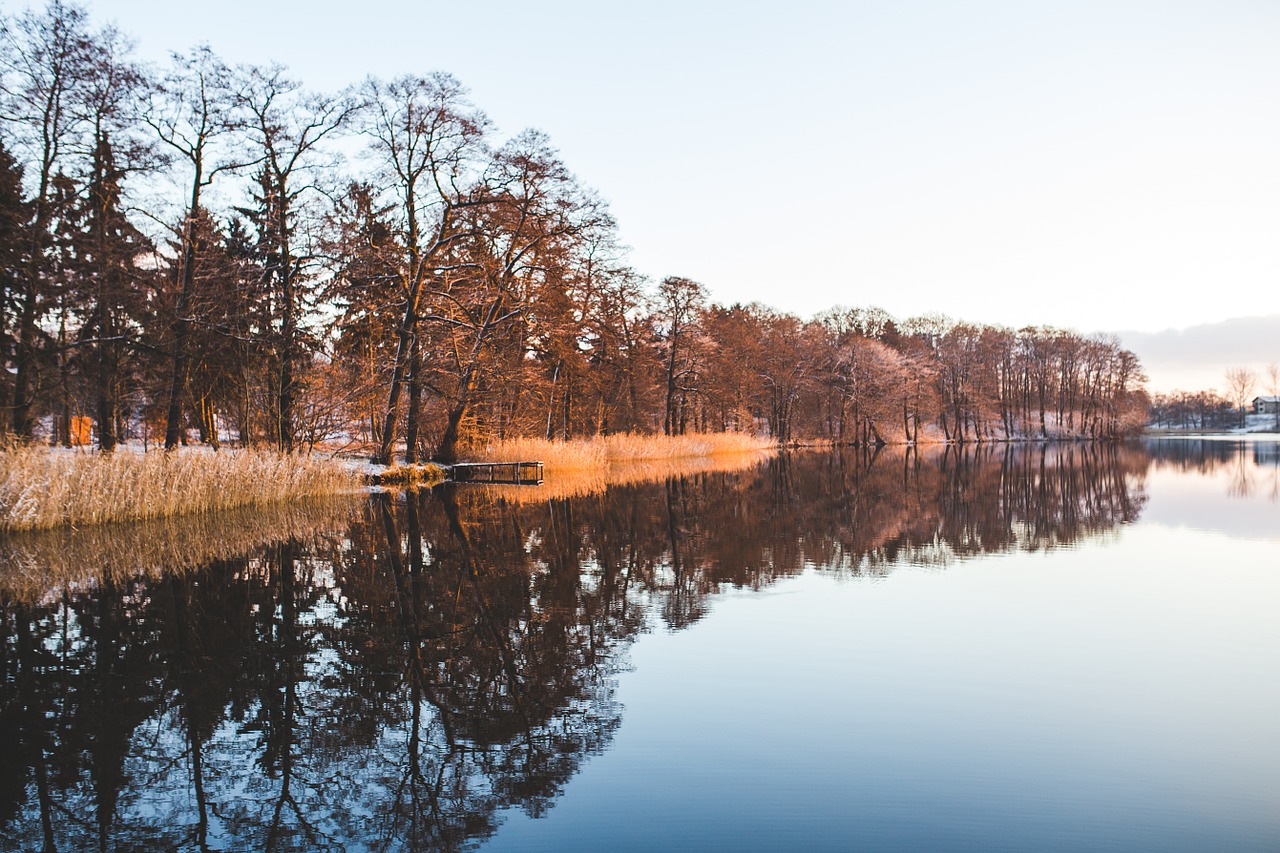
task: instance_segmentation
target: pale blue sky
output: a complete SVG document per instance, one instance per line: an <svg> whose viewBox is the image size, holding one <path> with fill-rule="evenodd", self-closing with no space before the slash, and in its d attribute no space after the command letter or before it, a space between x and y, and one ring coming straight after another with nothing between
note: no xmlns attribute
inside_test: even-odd
<svg viewBox="0 0 1280 853"><path fill-rule="evenodd" d="M720 302L759 300L804 315L836 304L879 305L900 316L939 310L962 319L1013 324L1049 323L1077 328L1157 330L1244 315L1280 314L1280 2L790 2L511 3L279 2L232 0L198 6L159 0L98 0L89 4L96 21L114 20L137 39L144 58L206 40L229 61L282 62L312 88L337 88L367 76L445 70L460 78L505 134L531 125L547 131L571 168L609 199L637 268L653 277L679 273L705 282Z"/></svg>

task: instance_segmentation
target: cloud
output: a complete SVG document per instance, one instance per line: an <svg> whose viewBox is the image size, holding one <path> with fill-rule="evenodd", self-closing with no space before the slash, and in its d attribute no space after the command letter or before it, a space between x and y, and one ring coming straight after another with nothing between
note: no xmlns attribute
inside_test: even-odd
<svg viewBox="0 0 1280 853"><path fill-rule="evenodd" d="M1266 390L1266 364L1280 361L1280 314L1266 316L1246 317L1158 332L1121 331L1116 333L1125 346L1138 355L1150 379L1149 388L1154 391L1218 389L1224 384L1223 374L1230 367L1250 367L1258 374L1258 391Z"/></svg>

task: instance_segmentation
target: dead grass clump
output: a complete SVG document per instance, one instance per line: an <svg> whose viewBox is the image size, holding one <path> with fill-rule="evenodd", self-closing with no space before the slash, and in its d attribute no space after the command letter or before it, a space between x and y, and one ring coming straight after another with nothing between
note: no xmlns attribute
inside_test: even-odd
<svg viewBox="0 0 1280 853"><path fill-rule="evenodd" d="M674 436L626 433L567 441L547 441L542 439L520 438L498 441L477 449L474 454L478 461L543 461L548 476L556 473L594 471L605 473L617 468L639 462L704 459L729 454L758 453L775 449L776 444L772 439L745 433L698 433Z"/></svg>
<svg viewBox="0 0 1280 853"><path fill-rule="evenodd" d="M443 469L433 464L410 465L406 464L390 467L374 475L374 482L378 485L405 488L431 487L444 481L445 473Z"/></svg>
<svg viewBox="0 0 1280 853"><path fill-rule="evenodd" d="M113 454L51 452L40 447L0 451L0 530L31 530L163 518L351 491L360 487L359 474L338 462L315 456L246 450L157 452L147 453L118 452Z"/></svg>

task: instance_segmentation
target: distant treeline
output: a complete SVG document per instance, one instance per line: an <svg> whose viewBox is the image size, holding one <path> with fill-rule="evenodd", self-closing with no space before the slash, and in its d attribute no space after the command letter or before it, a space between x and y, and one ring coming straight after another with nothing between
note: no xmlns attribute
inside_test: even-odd
<svg viewBox="0 0 1280 853"><path fill-rule="evenodd" d="M1243 408L1212 389L1194 392L1176 391L1169 393L1155 394L1152 398L1150 408L1150 426L1160 428L1191 430L1220 430L1231 429L1241 426Z"/></svg>
<svg viewBox="0 0 1280 853"><path fill-rule="evenodd" d="M702 284L676 276L653 285L628 265L606 204L572 175L544 135L530 130L504 140L449 74L367 80L340 93L309 93L277 66L230 67L204 46L176 56L165 69L135 63L122 33L93 26L83 8L58 1L4 19L0 96L0 432L29 441L50 424L54 439L70 444L89 431L103 451L132 435L173 447L194 432L211 445L223 438L289 449L339 437L366 444L384 462L401 446L410 461L427 454L448 462L470 441L527 435L561 438L625 431L748 430L790 440L817 437L852 443L1074 436L1115 437L1141 428L1147 414L1140 365L1118 342L1047 328L1012 330L929 317L898 321L875 309L835 309L809 322L760 305L710 305Z"/></svg>

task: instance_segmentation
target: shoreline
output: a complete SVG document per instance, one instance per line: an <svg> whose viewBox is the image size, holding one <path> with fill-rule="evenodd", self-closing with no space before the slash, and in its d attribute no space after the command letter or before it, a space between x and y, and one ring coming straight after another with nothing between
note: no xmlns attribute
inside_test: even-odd
<svg viewBox="0 0 1280 853"><path fill-rule="evenodd" d="M113 454L43 447L0 449L0 534L91 527L223 512L246 507L288 504L304 499L371 490L430 488L449 480L450 465L433 462L379 466L352 457L313 453L288 455L266 450L224 448L215 453L201 445L175 453L126 447ZM1022 444L1111 443L1125 439L1043 436L860 444L797 440L784 443L747 433L696 433L674 436L627 433L568 440L514 439L467 449L463 455L467 462L539 461L545 465L547 481L572 481L574 492L612 481L675 475L682 471L731 470L753 459L789 450L967 447ZM1280 440L1277 431L1196 431L1146 430L1131 439Z"/></svg>
<svg viewBox="0 0 1280 853"><path fill-rule="evenodd" d="M357 491L362 485L354 468L317 455L289 455L263 450L223 449L215 453L192 448L171 454L163 451L110 453L68 452L41 447L0 450L0 532L6 533L98 526L228 511L240 508L278 504Z"/></svg>

